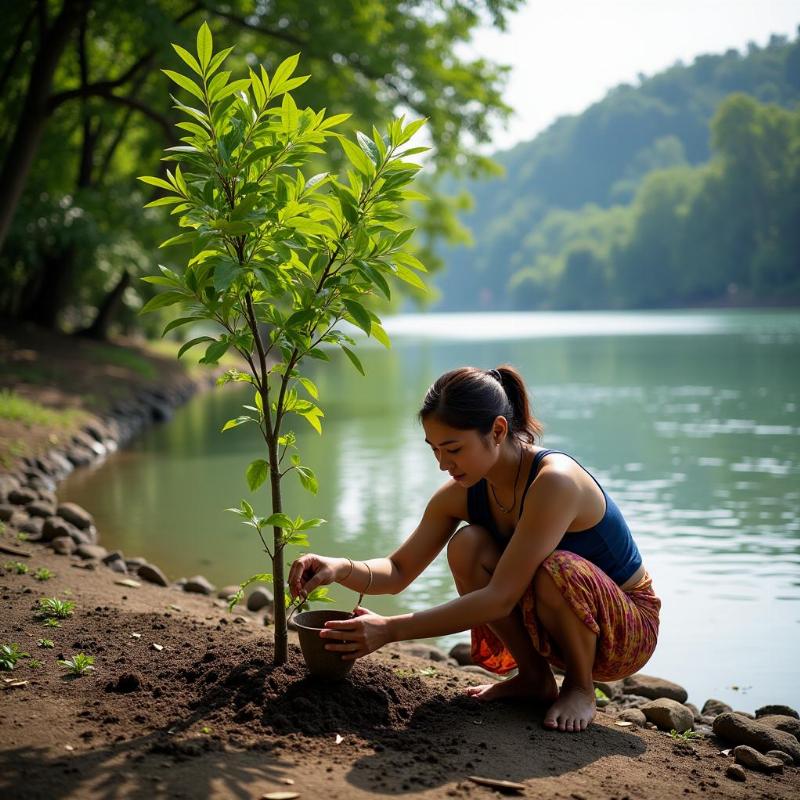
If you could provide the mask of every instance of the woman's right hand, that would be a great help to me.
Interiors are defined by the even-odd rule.
[[[293,598],[301,596],[305,598],[317,587],[334,583],[337,579],[337,575],[341,565],[342,559],[321,556],[314,554],[305,554],[294,561],[291,566],[288,579],[289,590]]]

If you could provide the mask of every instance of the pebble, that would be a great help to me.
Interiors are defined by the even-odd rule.
[[[733,780],[742,782],[746,781],[746,773],[743,767],[737,764],[730,764],[726,770],[726,776]]]
[[[800,716],[796,710],[789,706],[777,704],[769,704],[756,709],[755,714],[756,719],[766,716],[776,716],[774,715],[794,717],[797,720]]]
[[[619,713],[617,719],[621,721],[625,721],[633,724],[639,727],[644,727],[647,721],[647,718],[641,709],[632,708],[628,709],[625,709]]]
[[[138,567],[137,574],[142,580],[166,587],[169,583],[164,574],[157,566],[146,563]]]
[[[766,756],[770,758],[782,761],[786,765],[792,765],[793,761],[792,757],[786,753],[782,751],[778,750],[770,750],[765,753]]]
[[[265,587],[258,587],[248,596],[246,606],[248,610],[256,612],[274,605],[274,598],[272,593]]]
[[[778,772],[782,772],[784,767],[783,761],[779,759],[773,759],[763,755],[752,747],[745,745],[739,745],[733,749],[734,758],[736,762],[752,769],[768,773]]]
[[[198,575],[189,579],[183,586],[183,590],[187,592],[207,595],[214,594],[215,588],[203,575]]]
[[[76,504],[67,502],[59,504],[56,512],[58,516],[82,530],[89,528],[94,522],[92,515],[84,509]]]
[[[681,703],[669,698],[661,697],[641,707],[641,711],[649,721],[654,723],[662,730],[669,731],[674,729],[680,733],[693,729],[694,723],[694,716],[691,710]]]
[[[688,694],[685,688],[673,682],[660,678],[638,673],[623,680],[623,693],[628,694],[633,694],[646,697],[652,700],[667,698],[682,704],[686,702]]]

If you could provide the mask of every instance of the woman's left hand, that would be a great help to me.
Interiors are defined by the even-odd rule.
[[[332,620],[325,623],[325,629],[320,632],[320,636],[327,640],[332,640],[326,646],[326,650],[342,653],[342,660],[353,660],[375,651],[392,640],[389,625],[389,618],[379,615],[359,606],[355,612],[356,616],[348,620]]]

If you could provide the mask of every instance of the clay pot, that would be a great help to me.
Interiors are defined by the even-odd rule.
[[[334,680],[344,678],[352,668],[354,660],[343,660],[340,652],[326,650],[325,646],[334,640],[319,637],[319,632],[328,620],[345,620],[353,618],[353,614],[349,612],[333,610],[315,610],[301,613],[294,616],[293,621],[297,628],[301,649],[308,668],[312,675],[322,678]]]

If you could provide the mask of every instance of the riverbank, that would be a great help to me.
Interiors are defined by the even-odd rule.
[[[356,664],[349,681],[334,688],[308,679],[292,637],[292,657],[287,667],[271,668],[269,614],[239,606],[230,615],[222,598],[186,591],[186,585],[149,583],[158,577],[138,560],[104,552],[85,510],[61,507],[43,477],[32,474],[0,503],[9,513],[0,540],[7,552],[2,555],[0,645],[17,644],[24,653],[12,670],[0,673],[0,790],[5,797],[106,797],[111,783],[118,796],[194,797],[258,797],[274,791],[343,798],[396,794],[427,798],[496,796],[494,790],[470,781],[470,776],[520,782],[519,797],[666,798],[698,793],[710,797],[793,797],[800,789],[797,766],[763,763],[772,774],[734,764],[748,753],[729,749],[740,741],[779,744],[792,754],[798,746],[791,709],[770,709],[757,721],[714,704],[692,709],[680,687],[665,681],[641,679],[604,686],[611,699],[585,734],[553,733],[540,727],[544,710],[524,703],[485,705],[463,697],[464,687],[484,679],[445,662],[416,659],[401,646],[386,648]],[[51,628],[39,614],[40,600],[49,596],[76,603],[71,613]],[[72,679],[57,662],[82,653],[94,657],[93,669]],[[48,542],[32,541],[44,532],[46,511],[61,511],[63,523],[48,525]],[[29,397],[42,405],[50,386],[43,380]],[[130,393],[154,390],[132,379]],[[669,736],[670,726],[698,733]],[[42,529],[19,538],[23,524]],[[725,723],[729,739],[713,733]],[[125,405],[132,398],[121,393],[114,401]],[[46,638],[54,647],[38,646]]]

